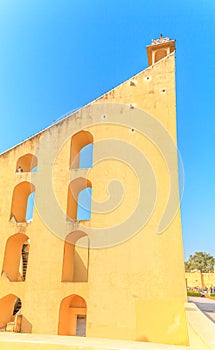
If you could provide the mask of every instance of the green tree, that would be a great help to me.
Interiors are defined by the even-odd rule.
[[[198,270],[205,273],[214,272],[215,259],[211,254],[204,252],[195,252],[194,254],[189,256],[189,258],[185,263],[185,271],[188,272],[195,270]]]

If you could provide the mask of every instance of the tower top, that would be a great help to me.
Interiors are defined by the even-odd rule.
[[[161,59],[165,57],[171,53],[175,51],[175,40],[172,40],[168,37],[163,37],[161,33],[160,35],[160,38],[156,39],[152,39],[152,43],[146,47],[147,49],[148,61],[148,65],[150,66],[152,65]]]

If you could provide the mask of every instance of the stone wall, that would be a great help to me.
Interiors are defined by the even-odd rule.
[[[199,271],[195,271],[193,272],[186,272],[185,274],[186,282],[186,286],[190,288],[198,287],[202,289],[206,287],[209,288],[212,286],[215,286],[215,273],[202,273]]]

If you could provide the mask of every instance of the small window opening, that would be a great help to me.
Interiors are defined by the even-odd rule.
[[[92,168],[93,158],[93,137],[91,133],[83,130],[79,132],[72,136],[71,143],[70,162],[70,166],[72,169],[85,168]]]
[[[28,172],[37,171],[37,157],[34,155],[29,153],[20,157],[17,161],[16,167],[16,171],[17,173],[24,172]]]
[[[23,181],[18,184],[14,189],[13,193],[11,210],[10,221],[12,221],[16,223],[21,223],[33,221],[32,220],[34,204],[34,195],[35,189],[34,185],[29,182],[25,181]]]
[[[88,187],[79,192],[78,199],[77,219],[78,220],[90,220],[91,218],[91,204],[92,188]]]
[[[28,197],[27,205],[26,216],[26,222],[30,223],[31,221],[32,223],[33,216],[34,206],[35,196],[35,192],[32,192]]]
[[[91,214],[91,203],[92,189],[91,191],[92,186],[91,182],[87,179],[80,177],[72,181],[71,182],[68,189],[67,206],[67,220],[90,220]]]

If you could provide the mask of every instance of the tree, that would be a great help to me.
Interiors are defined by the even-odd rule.
[[[194,255],[190,255],[189,258],[185,263],[185,270],[186,272],[190,272],[194,270],[198,270],[205,273],[214,272],[215,259],[211,254],[204,252],[195,252]]]

